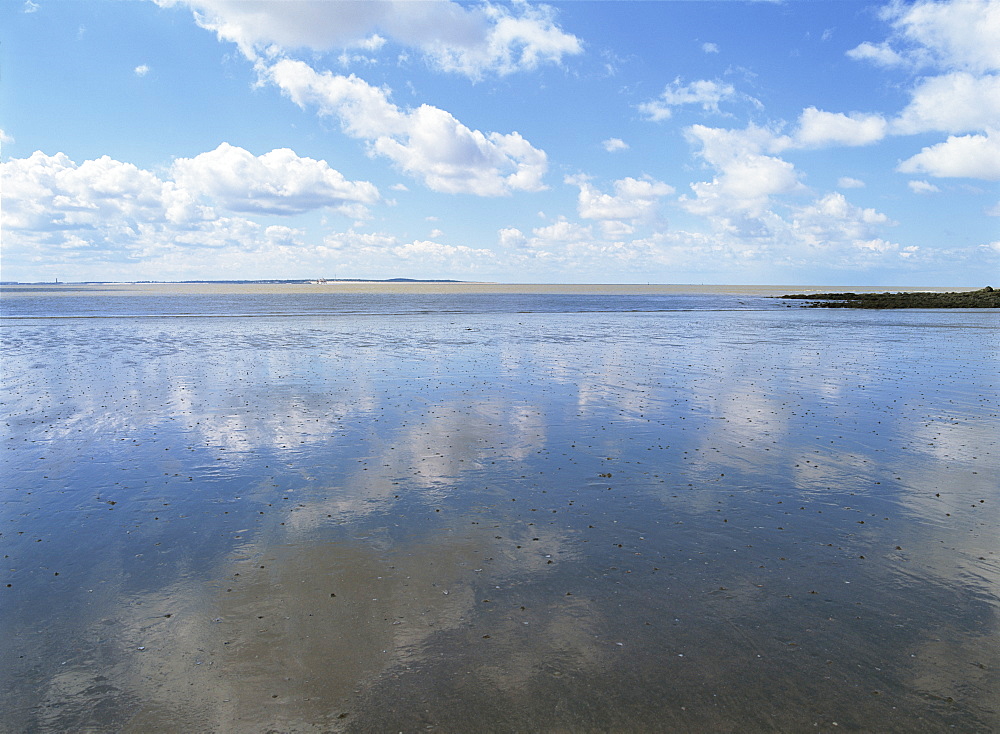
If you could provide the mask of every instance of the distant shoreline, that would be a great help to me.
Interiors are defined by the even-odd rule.
[[[322,281],[230,281],[38,283],[0,284],[0,299],[99,297],[125,298],[142,297],[184,298],[209,296],[223,298],[250,296],[265,298],[291,297],[327,298],[351,295],[366,295],[382,297],[413,296],[487,296],[542,295],[634,297],[678,296],[778,298],[785,294],[798,293],[798,298],[813,299],[832,293],[878,293],[887,291],[940,293],[978,290],[963,287],[899,288],[853,286],[803,285],[605,284],[527,284],[441,280],[381,280],[343,279]]]
[[[7,286],[26,286],[101,285],[172,285],[195,284],[311,284],[342,283],[464,283],[470,281],[462,281],[451,279],[423,279],[401,278],[377,279],[353,278],[315,278],[313,279],[267,279],[251,280],[247,279],[225,280],[204,280],[162,281],[143,280],[135,281],[36,281],[29,282],[15,281],[0,281],[0,287]]]
[[[186,286],[307,286],[368,285],[435,285],[506,290],[526,289],[533,291],[539,289],[551,289],[580,292],[586,289],[620,289],[624,291],[703,292],[715,292],[757,294],[772,293],[781,298],[821,298],[831,294],[844,295],[882,293],[961,293],[982,290],[974,286],[884,286],[793,284],[617,283],[572,283],[473,281],[449,279],[424,279],[402,278],[375,279],[369,278],[315,278],[311,279],[263,279],[156,281],[149,280],[129,281],[0,281],[0,289],[13,289],[29,287],[59,289],[66,287],[102,288]],[[779,295],[799,290],[805,293],[790,295]]]

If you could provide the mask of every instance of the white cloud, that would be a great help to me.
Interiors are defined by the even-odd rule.
[[[27,158],[0,163],[0,176],[4,180],[3,245],[5,264],[42,259],[48,263],[80,262],[80,267],[104,278],[145,268],[146,278],[157,273],[154,262],[165,268],[157,277],[194,272],[219,255],[206,256],[204,252],[261,253],[261,267],[274,254],[305,246],[303,231],[280,225],[264,226],[251,220],[219,214],[217,206],[246,211],[292,213],[320,207],[351,208],[377,198],[377,191],[369,184],[348,182],[324,163],[296,157],[291,151],[279,150],[256,158],[240,148],[224,145],[212,152],[176,162],[167,178],[107,156],[77,164],[62,152],[51,156],[38,152]]]
[[[913,3],[892,2],[883,9],[883,17],[891,23],[894,32],[891,40],[878,44],[865,42],[848,52],[848,56],[860,60],[870,60],[883,65],[935,66],[944,69],[982,73],[1000,70],[1000,2],[996,0],[955,0],[945,1],[919,0]]]
[[[957,133],[982,131],[991,126],[1000,126],[1000,75],[975,76],[967,72],[955,72],[925,80],[914,89],[912,100],[893,124],[894,131],[903,134],[910,134],[934,131]]]
[[[822,261],[827,267],[840,268],[868,267],[879,263],[884,264],[887,258],[911,258],[918,252],[916,247],[905,248],[879,236],[880,229],[896,224],[883,214],[873,209],[858,207],[852,204],[840,193],[830,193],[805,206],[793,207],[788,218],[771,222],[770,236],[774,242],[772,255],[800,265]]]
[[[355,43],[355,47],[370,51],[379,51],[386,43],[386,39],[376,34],[372,34],[372,35]]]
[[[313,258],[327,259],[335,263],[338,269],[346,268],[359,273],[391,272],[401,268],[415,277],[448,277],[455,273],[476,273],[495,268],[498,262],[498,256],[491,250],[443,244],[432,240],[402,241],[392,234],[377,232],[365,233],[351,230],[347,232],[331,233],[325,237],[322,244],[310,252]]]
[[[593,240],[591,228],[562,218],[550,225],[533,229],[532,232],[533,236],[528,243],[530,247],[541,249],[549,249],[555,246],[564,245],[580,244]]]
[[[791,146],[791,139],[783,136],[779,136],[767,128],[751,125],[744,129],[713,128],[696,124],[685,129],[685,134],[691,142],[701,145],[699,156],[711,165],[718,166],[746,155],[757,155],[763,153],[777,153]]]
[[[40,151],[25,159],[17,159],[1,164],[4,183],[3,225],[5,230],[52,232],[98,229],[103,225],[115,227],[124,222],[153,222],[165,219],[164,182],[148,171],[144,171],[131,164],[116,161],[106,156],[77,165],[62,153],[49,157]]]
[[[827,112],[810,107],[803,110],[799,120],[799,127],[794,136],[795,145],[803,147],[821,147],[829,145],[861,146],[880,141],[886,134],[889,125],[882,116],[875,114],[852,113],[848,114]]]
[[[514,228],[505,228],[498,231],[498,240],[501,247],[506,248],[517,248],[524,247],[527,243],[527,239],[521,230]]]
[[[908,186],[914,193],[921,194],[939,193],[940,189],[936,186],[926,181],[920,180],[912,180],[908,182]]]
[[[887,43],[877,44],[873,44],[869,42],[863,42],[858,46],[846,52],[847,56],[855,60],[864,60],[871,61],[879,65],[889,67],[902,65],[906,63],[904,57],[892,49]]]
[[[367,213],[367,206],[379,200],[378,189],[370,182],[348,180],[324,161],[300,157],[289,149],[276,149],[257,157],[244,149],[223,143],[213,151],[203,153],[191,159],[178,159],[172,169],[174,179],[181,188],[208,196],[229,210],[248,213],[295,214],[327,207],[353,218],[363,218]]]
[[[917,44],[920,50],[930,56],[937,65],[946,68],[965,69],[975,72],[1000,71],[1000,3],[996,0],[953,0],[946,2],[924,0],[910,5],[895,3],[887,8],[887,13],[900,36],[907,41]]]
[[[611,138],[604,140],[602,144],[605,150],[610,153],[629,149],[629,145],[619,138]]]
[[[394,236],[381,233],[357,233],[352,230],[344,233],[333,233],[324,237],[323,243],[326,248],[334,250],[347,250],[362,251],[371,253],[387,249],[400,244]]]
[[[909,4],[894,2],[885,7],[881,15],[892,25],[893,32],[889,40],[878,46],[868,43],[859,46],[848,55],[888,64],[907,64],[914,68],[930,68],[940,73],[919,80],[912,90],[910,102],[889,125],[889,132],[900,135],[940,132],[952,134],[946,141],[930,146],[899,164],[897,170],[906,173],[924,173],[940,177],[963,177],[1000,181],[1000,73],[1000,0],[919,0]],[[916,191],[928,192],[930,184],[915,181],[909,184]]]
[[[150,67],[145,64],[134,67],[134,74],[139,77],[143,77],[147,75],[150,71]]]
[[[23,7],[23,12],[27,14],[37,12],[39,8],[39,4],[30,0],[25,0]]]
[[[327,0],[298,0],[294,2],[247,2],[243,0],[154,0],[164,6],[185,5],[191,8],[198,23],[224,40],[236,43],[248,58],[255,59],[262,53],[272,57],[276,48],[285,50],[305,48],[319,51],[355,47],[377,50],[382,46],[375,40],[387,37],[404,46],[419,49],[431,64],[444,71],[458,73],[477,79],[488,73],[506,74],[535,68],[542,63],[560,63],[564,57],[582,52],[580,40],[558,28],[552,7],[517,2],[511,7],[486,4],[470,7],[448,0],[433,2],[409,2],[405,0],[367,0],[363,2],[331,2]]]
[[[842,188],[850,189],[857,188],[865,188],[865,182],[855,178],[847,177],[841,177],[837,183],[837,187]]]
[[[419,259],[423,263],[429,262],[444,263],[453,265],[457,256],[468,258],[484,258],[490,260],[494,259],[494,252],[484,249],[476,249],[465,246],[457,246],[447,245],[431,241],[415,241],[410,243],[402,244],[393,247],[391,251],[394,256],[403,260]]]
[[[281,225],[271,225],[264,228],[264,235],[269,244],[273,246],[283,246],[302,247],[304,244],[304,239],[306,234],[304,230]]]
[[[711,181],[692,183],[692,195],[681,197],[679,203],[686,212],[707,218],[720,251],[718,260],[732,259],[733,264],[754,262],[791,267],[814,267],[819,263],[828,268],[868,267],[889,258],[913,257],[914,253],[881,237],[881,230],[894,224],[887,216],[873,209],[854,206],[841,193],[829,193],[805,205],[796,203],[796,198],[807,192],[792,164],[769,154],[795,146],[792,138],[777,135],[770,130],[753,126],[740,130],[728,130],[695,125],[686,130],[689,140],[702,146],[698,155],[717,172]],[[856,179],[842,178],[840,186],[857,187],[864,184]],[[838,137],[826,131],[822,137],[826,140]],[[846,117],[851,133],[855,122]],[[669,239],[676,240],[684,233],[674,233]]]
[[[472,44],[451,44],[439,38],[421,44],[425,53],[442,70],[460,73],[476,80],[489,70],[501,74],[534,69],[541,63],[560,63],[563,57],[582,53],[582,44],[576,37],[561,31],[555,23],[552,9],[548,6],[523,4],[514,5],[519,14],[513,15],[510,9],[497,5],[484,4],[480,8],[465,12],[483,13],[487,21],[487,31],[484,38]]]
[[[579,186],[578,210],[581,217],[585,219],[608,220],[652,219],[661,198],[674,192],[673,187],[651,178],[637,179],[629,177],[614,182],[614,194],[602,193],[590,184],[584,176],[566,177],[566,183]]]
[[[993,132],[985,135],[950,136],[945,142],[924,148],[921,152],[901,163],[896,170],[905,173],[925,173],[938,177],[962,177],[989,180],[1000,180],[1000,133]]]
[[[0,129],[0,144],[9,143],[14,143],[14,138],[7,133],[2,129]]]
[[[793,165],[779,158],[762,154],[762,151],[783,147],[786,143],[765,129],[752,126],[744,130],[730,130],[694,125],[685,130],[691,140],[701,144],[700,156],[719,173],[711,182],[699,182],[691,184],[695,197],[682,197],[680,201],[685,210],[704,216],[721,217],[719,224],[729,227],[728,218],[734,216],[756,218],[763,216],[767,210],[772,196],[797,191],[803,189]]]
[[[621,220],[603,220],[598,222],[602,235],[605,240],[621,240],[634,235],[636,231],[636,227]]]
[[[831,193],[807,206],[795,209],[790,219],[790,229],[800,244],[812,250],[832,250],[864,257],[869,253],[883,254],[898,252],[900,246],[877,237],[878,230],[883,226],[893,224],[886,216],[870,208],[862,208],[851,205],[841,193]]]
[[[797,190],[802,186],[792,164],[774,157],[754,155],[733,160],[722,167],[719,174],[710,182],[699,182],[691,184],[695,197],[682,197],[681,202],[687,210],[695,214],[732,216],[745,215],[754,218],[760,217],[766,212],[772,196]]]
[[[446,111],[427,105],[406,112],[390,102],[386,90],[374,87],[354,76],[344,77],[325,72],[319,73],[303,62],[284,59],[264,71],[298,106],[316,105],[320,114],[338,117],[346,134],[368,141],[370,153],[387,157],[406,173],[421,178],[431,190],[447,193],[469,193],[485,196],[505,195],[517,190],[537,191],[545,188],[542,179],[547,168],[547,159],[544,152],[533,147],[518,133],[485,133],[468,128]]]
[[[716,43],[710,42],[706,42],[702,44],[702,51],[707,54],[716,54],[720,51],[719,47]]]
[[[720,102],[734,97],[736,93],[733,86],[719,81],[703,80],[694,81],[685,85],[677,78],[667,86],[657,99],[639,105],[638,109],[653,121],[661,121],[672,117],[672,107],[693,104],[700,105],[703,110],[718,113]]]
[[[888,217],[870,208],[860,208],[849,203],[844,195],[836,192],[833,192],[796,211],[796,221],[819,227],[826,231],[835,228],[841,231],[841,236],[853,239],[871,238],[874,234],[872,227],[889,223]]]
[[[2,244],[5,270],[72,267],[80,278],[136,277],[137,268],[145,278],[185,277],[222,252],[237,253],[257,252],[270,246],[267,234],[260,225],[245,219],[219,216],[213,208],[200,203],[195,195],[152,173],[106,157],[77,164],[62,153],[51,156],[38,152],[29,157],[0,164],[0,176],[4,181],[4,204],[1,223],[4,233]]]

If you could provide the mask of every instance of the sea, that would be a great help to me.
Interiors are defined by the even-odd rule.
[[[0,457],[0,732],[185,732],[1000,731],[1000,312],[992,309],[883,311],[809,308],[780,294],[891,289],[806,286],[532,285],[332,282],[328,283],[46,284],[0,286]]]

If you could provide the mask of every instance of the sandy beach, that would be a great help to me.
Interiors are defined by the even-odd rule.
[[[0,534],[4,564],[0,587],[0,730],[161,732],[608,731],[995,731],[1000,729],[1000,574],[997,404],[1000,324],[997,312],[861,312],[790,309],[768,297],[813,287],[537,286],[336,283],[321,285],[152,284],[3,288],[4,463]]]

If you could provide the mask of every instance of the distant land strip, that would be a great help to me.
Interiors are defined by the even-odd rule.
[[[360,278],[281,279],[233,280],[204,280],[158,281],[147,280],[125,281],[56,281],[0,281],[0,286],[19,285],[202,285],[206,284],[243,285],[290,285],[348,283],[466,283],[467,281],[447,279],[417,279],[401,277],[384,279]]]
[[[900,309],[905,308],[1000,308],[1000,292],[988,286],[980,290],[963,292],[913,292],[855,293],[796,294],[777,296],[782,299],[793,299],[810,301],[804,307],[819,308]]]

